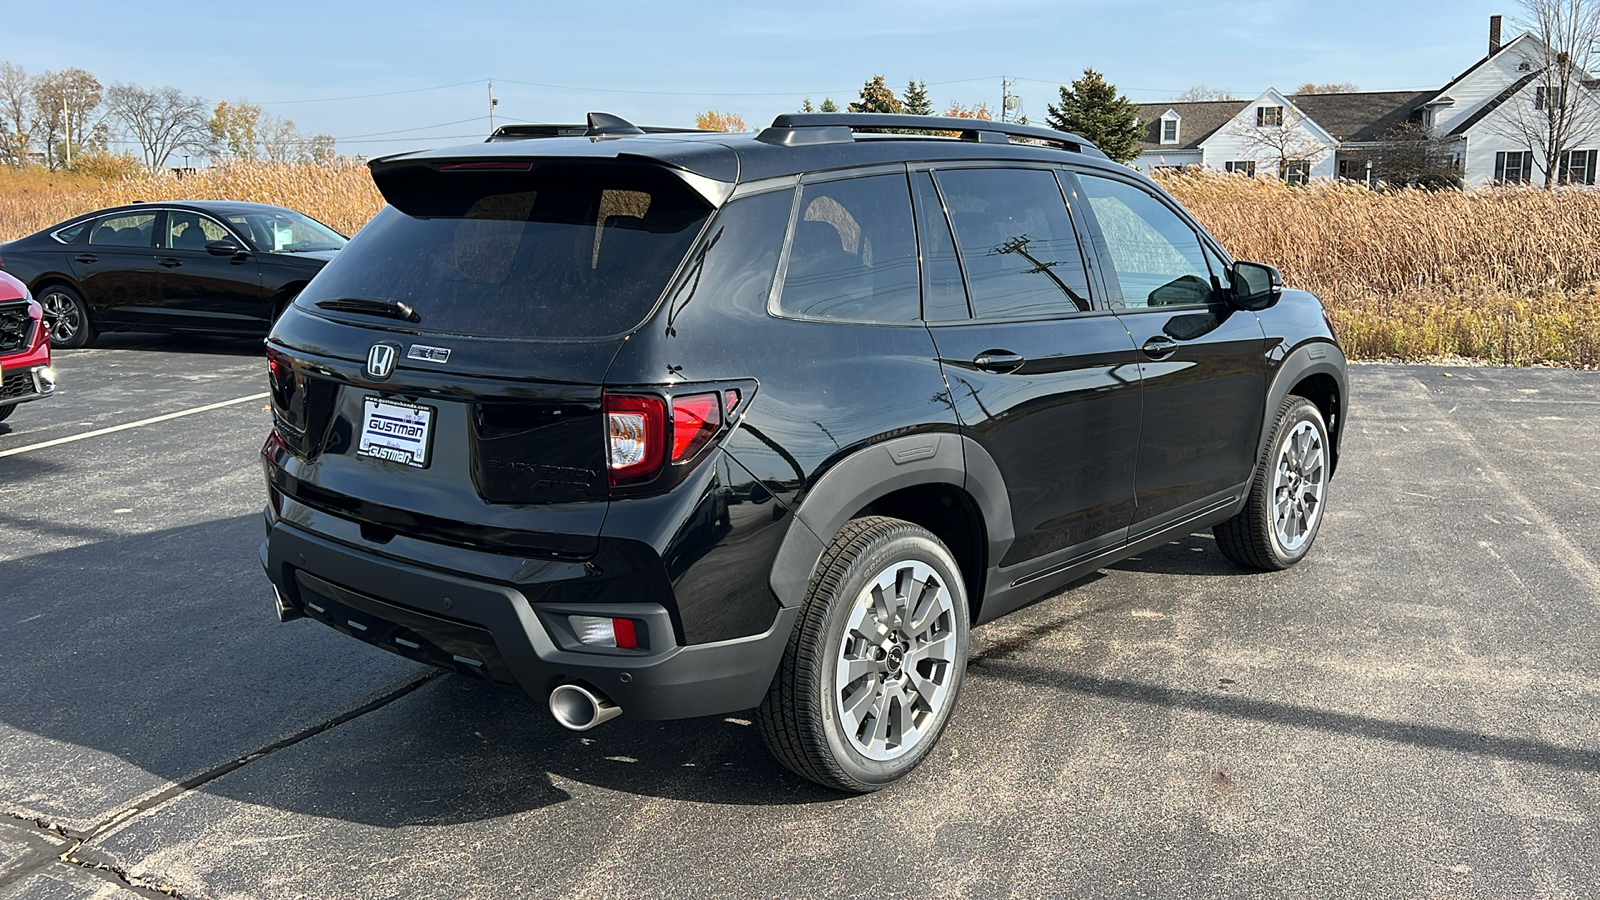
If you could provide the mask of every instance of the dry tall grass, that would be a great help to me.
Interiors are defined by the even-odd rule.
[[[1162,175],[1162,183],[1239,258],[1268,262],[1283,270],[1287,284],[1317,292],[1329,309],[1352,358],[1420,359],[1459,356],[1506,364],[1549,364],[1593,368],[1600,362],[1600,191],[1505,188],[1471,193],[1408,191],[1376,193],[1358,186],[1321,182],[1305,187],[1227,175]]]
[[[352,234],[383,206],[365,166],[354,161],[324,166],[268,163],[240,163],[201,169],[181,179],[168,170],[119,180],[104,180],[71,174],[53,173],[37,168],[19,171],[0,166],[0,241],[13,239],[84,212],[130,202],[187,199],[224,199],[270,203],[298,210],[347,234]]]
[[[1162,175],[1163,183],[1238,257],[1278,265],[1290,285],[1318,292],[1330,310],[1352,359],[1466,357],[1504,364],[1548,364],[1595,368],[1600,362],[1600,192],[1509,189],[1469,193],[1406,191],[1378,194],[1356,186],[1322,183],[1306,187],[1225,175]],[[232,199],[272,203],[298,209],[349,235],[383,205],[364,166],[353,162],[329,166],[253,163],[203,169],[181,180],[167,172],[116,181],[0,168],[0,240],[13,239],[82,212],[135,200]]]

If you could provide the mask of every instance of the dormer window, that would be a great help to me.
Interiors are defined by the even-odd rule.
[[[1180,143],[1180,117],[1174,112],[1170,111],[1162,117],[1160,124],[1160,144],[1165,145],[1174,145]]]
[[[1257,127],[1282,127],[1284,107],[1280,106],[1262,106],[1257,108]]]

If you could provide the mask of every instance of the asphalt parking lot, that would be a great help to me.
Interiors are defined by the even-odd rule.
[[[620,720],[580,736],[558,728],[541,702],[490,684],[437,674],[305,620],[279,625],[256,558],[263,493],[256,453],[269,426],[259,342],[111,335],[98,350],[59,352],[60,393],[0,423],[0,898],[269,897],[795,896],[1368,897],[1597,897],[1600,887],[1600,372],[1353,366],[1352,426],[1318,546],[1298,569],[1266,576],[1238,571],[1200,534],[1120,564],[973,635],[973,663],[951,727],[929,763],[904,783],[873,796],[843,799],[786,773],[742,717],[663,723]]]

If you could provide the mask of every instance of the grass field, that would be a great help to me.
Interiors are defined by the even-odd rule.
[[[1289,285],[1315,291],[1329,308],[1351,358],[1415,360],[1462,357],[1502,364],[1600,368],[1600,192],[1505,189],[1470,193],[1407,191],[1378,193],[1354,186],[1321,182],[1305,188],[1226,175],[1163,175],[1162,181],[1237,257],[1278,265]],[[253,163],[203,169],[180,180],[170,172],[119,179],[0,168],[0,241],[22,236],[81,212],[137,200],[232,199],[272,203],[298,209],[346,233],[355,233],[383,204],[363,165],[351,162],[328,166]]]

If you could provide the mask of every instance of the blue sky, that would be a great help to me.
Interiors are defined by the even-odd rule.
[[[997,109],[1003,75],[1013,77],[1029,118],[1041,122],[1058,86],[1095,67],[1137,102],[1158,102],[1200,83],[1251,98],[1270,85],[1287,91],[1304,82],[1353,82],[1365,90],[1437,88],[1485,54],[1490,14],[1516,14],[1514,3],[1450,0],[1313,2],[1233,0],[1205,3],[1164,0],[1013,0],[1005,5],[925,0],[918,2],[654,3],[425,2],[394,0],[383,3],[255,3],[149,7],[131,3],[74,2],[68,15],[52,4],[10,4],[0,38],[0,57],[34,72],[71,66],[87,69],[103,81],[175,86],[211,101],[247,99],[309,131],[335,135],[340,152],[370,155],[463,142],[487,133],[487,81],[494,79],[499,121],[580,121],[587,110],[607,110],[643,124],[688,125],[706,108],[739,113],[752,127],[829,95],[843,106],[872,74],[884,74],[897,91],[911,78],[927,82],[935,105],[987,103]]]

